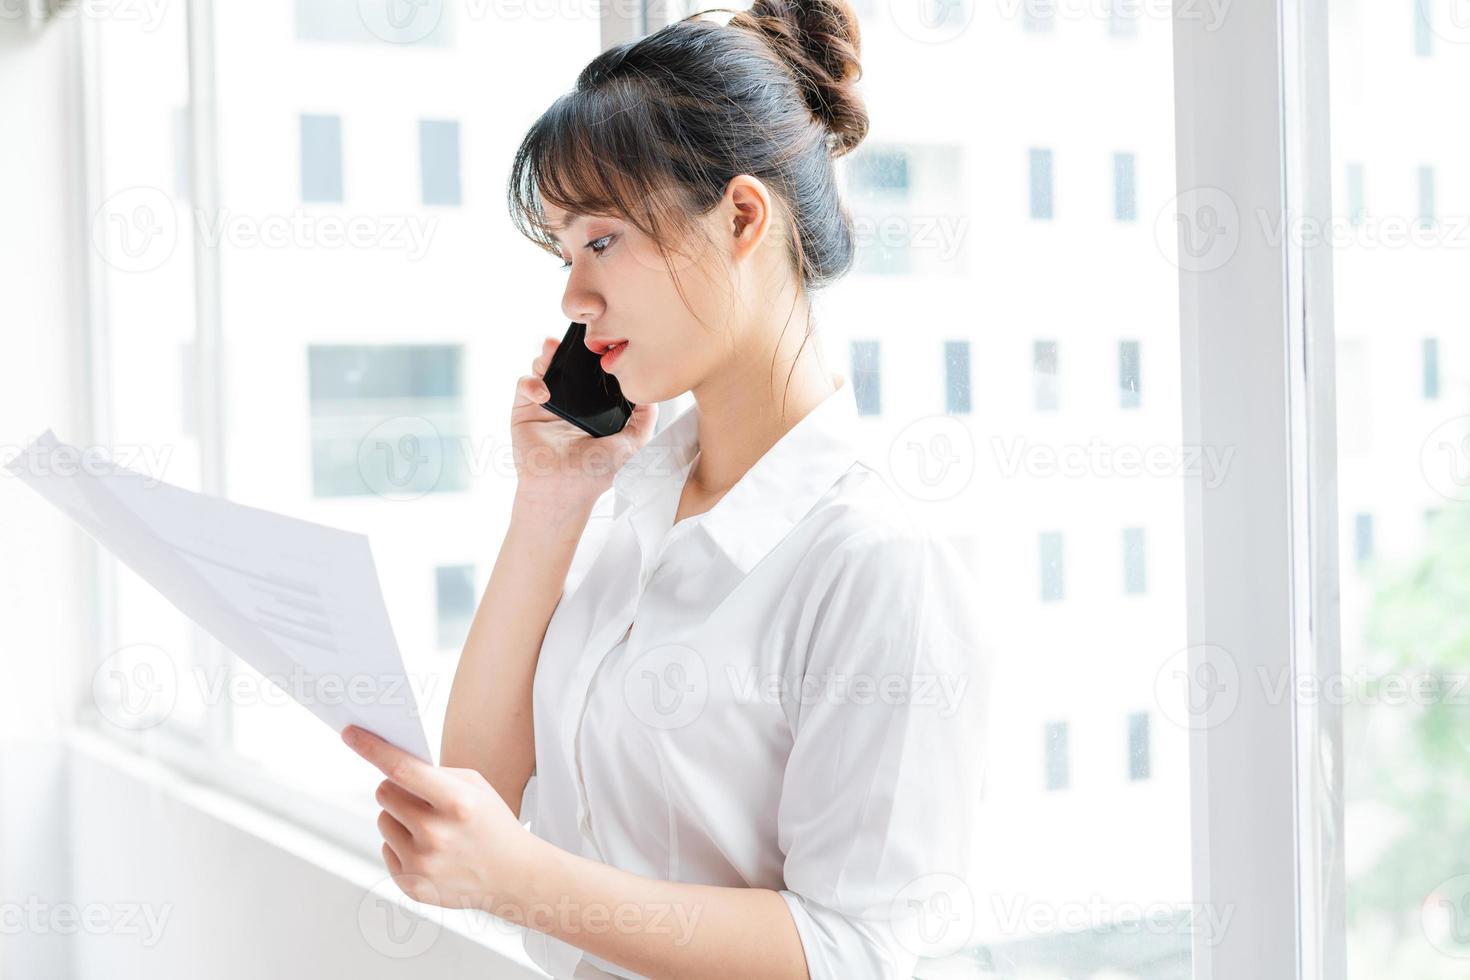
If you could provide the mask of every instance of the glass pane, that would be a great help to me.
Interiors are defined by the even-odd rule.
[[[461,649],[478,604],[478,594],[475,581],[475,565],[456,565],[451,566],[440,566],[435,569],[436,593],[436,606],[438,626],[438,646],[442,649]]]
[[[458,206],[461,202],[459,122],[451,120],[421,120],[420,125],[420,161],[423,203],[428,205]]]
[[[1464,87],[1470,80],[1470,25],[1464,4],[1427,0],[1385,4],[1358,0],[1332,0],[1330,7],[1331,116],[1335,210],[1332,228],[1338,372],[1338,460],[1343,662],[1342,682],[1318,695],[1340,699],[1343,709],[1349,978],[1447,980],[1470,975],[1470,685],[1470,362],[1470,277],[1466,270],[1466,230],[1470,206],[1470,144],[1462,124]]]
[[[184,5],[162,5],[149,17],[97,17],[89,25],[97,37],[97,81],[106,107],[97,120],[100,205],[90,219],[90,243],[101,280],[101,317],[108,335],[98,370],[106,380],[95,389],[103,419],[102,428],[114,461],[156,479],[195,491],[201,485],[194,383],[194,223],[191,199],[186,21]],[[200,735],[208,696],[208,638],[154,588],[102,549],[102,576],[115,578],[116,648],[91,652],[97,669],[91,688],[100,723],[108,730],[156,733],[168,725]],[[63,441],[74,441],[74,433],[56,432]]]
[[[460,382],[462,350],[458,345],[425,346],[421,345],[312,345],[308,350],[311,423],[313,492],[317,497],[376,495],[387,499],[395,496],[464,491],[468,486],[468,467],[462,453],[440,453],[440,447],[463,443],[465,424]]]
[[[970,388],[971,384],[970,341],[945,341],[945,353],[946,411],[951,414],[967,414],[971,409]]]
[[[1053,340],[1033,342],[1033,362],[1034,402],[1036,410],[1049,411],[1057,409],[1059,404],[1058,365],[1058,342]]]
[[[881,409],[881,394],[882,380],[879,341],[854,341],[851,346],[851,358],[850,375],[853,380],[854,392],[860,415],[878,415]]]
[[[317,202],[341,202],[343,195],[342,146],[342,121],[338,116],[316,115],[301,115],[300,120],[300,136],[301,200]]]
[[[1029,153],[1031,218],[1036,219],[1050,219],[1053,215],[1053,205],[1052,152],[1048,149],[1040,149],[1032,148]]]
[[[1136,160],[1132,153],[1116,153],[1114,157],[1114,206],[1115,218],[1120,221],[1132,221],[1137,219],[1136,196],[1136,176],[1135,172]]]
[[[1150,716],[1146,713],[1136,713],[1129,716],[1128,723],[1129,751],[1128,764],[1129,780],[1147,780],[1150,776]]]
[[[1128,594],[1145,594],[1147,590],[1145,528],[1125,528],[1123,532],[1124,572],[1124,592]]]
[[[560,15],[471,4],[271,0],[258,4],[214,4],[221,199],[220,255],[227,494],[234,501],[369,535],[391,623],[432,742],[437,739],[459,649],[478,598],[476,574],[502,536],[514,487],[507,426],[512,389],[547,335],[561,336],[567,325],[553,298],[562,292],[565,275],[514,231],[506,213],[504,178],[521,134],[601,47],[597,4],[565,9]],[[232,739],[237,751],[295,791],[376,813],[370,768],[344,749],[333,732],[238,662]],[[366,696],[397,695],[367,683],[356,690]]]
[[[1179,670],[1186,648],[1181,475],[1218,464],[1181,451],[1171,6],[1126,0],[1090,5],[1038,0],[994,5],[963,0],[892,4],[858,2],[870,135],[838,168],[860,233],[858,264],[821,299],[817,331],[830,363],[852,367],[868,446],[917,515],[949,535],[974,568],[998,663],[985,792],[983,890],[974,894],[972,949],[923,975],[1187,980],[1193,937],[1216,938],[1223,915],[1192,906],[1188,751],[1190,691]]]
[[[298,41],[320,41],[338,43],[357,43],[373,46],[386,42],[432,48],[450,44],[452,39],[449,3],[422,1],[400,3],[390,0],[367,2],[360,0],[295,0],[295,36]]]

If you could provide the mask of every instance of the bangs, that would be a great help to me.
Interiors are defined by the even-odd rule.
[[[529,129],[512,162],[508,186],[508,203],[512,222],[522,235],[550,254],[562,256],[544,207],[548,203],[573,215],[615,217],[629,222],[661,246],[680,237],[687,228],[691,202],[683,198],[673,167],[674,156],[661,139],[660,113],[648,101],[617,84],[597,90],[578,89],[559,98]]]

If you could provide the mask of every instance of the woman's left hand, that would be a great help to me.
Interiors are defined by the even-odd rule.
[[[341,733],[344,741],[388,777],[377,789],[376,798],[383,810],[377,823],[385,841],[382,851],[385,864],[401,889],[416,901],[452,908],[474,907],[489,911],[511,899],[520,883],[529,834],[488,781],[477,770],[434,767],[357,726],[349,726]]]

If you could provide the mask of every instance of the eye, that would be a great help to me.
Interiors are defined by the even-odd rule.
[[[615,235],[609,234],[588,243],[585,247],[592,250],[597,255],[602,255],[610,244]],[[570,270],[572,263],[568,260],[564,260],[560,267],[563,271]]]

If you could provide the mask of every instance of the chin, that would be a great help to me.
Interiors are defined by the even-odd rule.
[[[619,386],[623,397],[635,405],[646,404],[650,402],[660,400],[655,396],[651,396],[647,389],[632,380],[625,381],[619,377]]]
[[[635,405],[647,404],[665,401],[677,396],[682,391],[672,390],[668,384],[651,383],[634,375],[616,374],[622,396]]]

